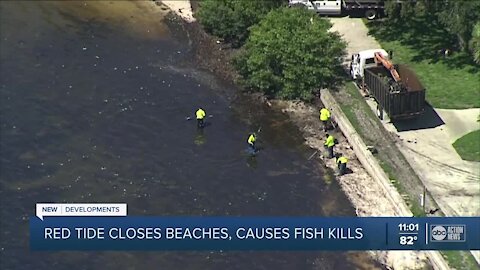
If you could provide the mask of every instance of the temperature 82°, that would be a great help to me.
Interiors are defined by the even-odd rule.
[[[415,234],[415,236],[410,235],[408,236],[403,235],[399,237],[399,241],[400,245],[414,245],[418,238]]]

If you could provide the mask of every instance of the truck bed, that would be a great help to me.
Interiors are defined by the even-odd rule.
[[[373,67],[365,69],[364,78],[364,82],[370,95],[372,95],[381,107],[386,111],[390,118],[392,120],[413,118],[423,113],[425,106],[425,89],[414,73],[406,65],[395,65],[402,81],[403,87],[394,87],[398,84],[392,80],[390,72],[381,66],[377,67]]]

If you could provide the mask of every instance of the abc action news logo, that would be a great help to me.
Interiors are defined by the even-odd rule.
[[[435,242],[466,242],[466,225],[451,225],[453,224],[445,225],[441,225],[432,224],[430,227],[430,241]]]

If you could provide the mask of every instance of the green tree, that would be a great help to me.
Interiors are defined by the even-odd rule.
[[[470,42],[470,46],[469,46],[473,54],[474,60],[476,63],[480,64],[480,21],[478,21],[475,25],[472,32],[472,38]]]
[[[313,90],[328,86],[336,81],[342,72],[341,67],[346,45],[341,39],[337,32],[328,32],[331,26],[330,22],[317,16],[314,12],[297,8],[281,8],[272,11],[257,25],[252,27],[250,35],[244,47],[243,53],[236,59],[235,64],[243,79],[243,83],[249,88],[261,91],[270,96],[288,99],[299,98],[307,101],[312,98]]]
[[[437,15],[439,19],[449,32],[457,35],[459,44],[462,49],[468,49],[468,44],[472,36],[472,31],[475,24],[480,18],[480,1],[448,1],[444,0],[443,3],[444,4],[440,11]]]
[[[399,3],[395,1],[391,0],[387,0],[385,3],[384,8],[385,6],[385,14],[386,14],[388,19],[391,20],[395,21],[401,18],[400,13],[401,7]]]
[[[225,40],[225,41],[230,42],[235,46],[241,46],[248,36],[249,32],[248,28],[257,23],[272,9],[280,6],[285,0],[245,1],[223,0],[204,0],[200,3],[200,7],[197,15],[200,22],[206,31]]]
[[[466,1],[436,0],[400,1],[393,0],[387,0],[385,4],[385,11],[391,21],[403,21],[407,23],[430,23],[431,18],[439,22],[449,33],[456,35],[459,47],[464,50],[468,49],[469,42],[472,37],[472,31],[475,24],[480,18],[480,1]],[[423,17],[428,14],[428,18]],[[422,20],[415,20],[417,19],[424,19]]]
[[[399,2],[395,0],[389,0],[385,1],[385,12],[387,16],[387,18],[394,21],[398,21],[413,16],[415,12],[416,2],[408,2],[410,1]]]

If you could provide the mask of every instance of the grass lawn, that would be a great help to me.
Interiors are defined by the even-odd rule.
[[[455,141],[453,145],[457,152],[464,160],[475,161],[480,161],[480,129],[467,134]]]
[[[476,108],[480,107],[480,66],[474,63],[471,56],[465,53],[454,51],[450,57],[444,57],[441,51],[447,48],[454,48],[455,39],[433,20],[422,18],[420,19],[412,19],[405,23],[395,23],[387,21],[380,21],[366,22],[370,35],[374,36],[384,49],[393,51],[393,62],[406,64],[414,70],[426,89],[427,101],[436,108],[455,109]]]

